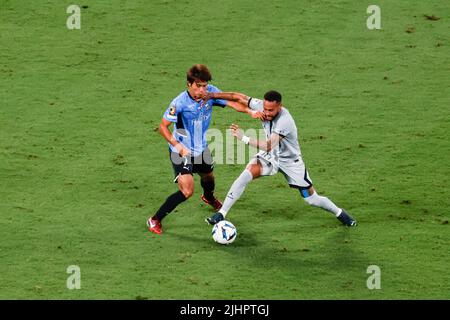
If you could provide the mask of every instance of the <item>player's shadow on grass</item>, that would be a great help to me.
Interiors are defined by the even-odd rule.
[[[224,246],[219,244],[214,243],[211,233],[211,229],[209,226],[205,226],[205,231],[201,233],[182,233],[174,231],[173,232],[169,231],[165,232],[167,237],[168,236],[179,239],[180,241],[187,242],[191,242],[196,245],[202,245],[208,243],[219,246]],[[257,247],[260,243],[256,239],[251,233],[241,234],[238,233],[238,239],[228,246],[233,247],[240,248],[251,247]]]
[[[215,245],[220,247],[224,245],[222,245],[215,243],[212,237],[212,226],[204,222],[199,224],[197,220],[193,222],[178,222],[172,229],[168,229],[164,231],[164,235],[179,239],[181,241],[190,242],[196,245],[210,244]],[[230,246],[238,248],[253,247],[260,245],[260,243],[251,231],[241,232],[238,230],[237,238]],[[188,233],[184,232],[180,232],[181,229],[188,230],[194,230]]]
[[[288,243],[277,242],[276,244],[272,242],[262,242],[254,238],[250,241],[256,244],[248,251],[248,245],[241,246],[241,250],[227,250],[226,253],[232,255],[236,255],[236,259],[246,262],[254,268],[260,268],[264,269],[275,266],[275,267],[291,274],[303,275],[318,272],[334,273],[335,272],[345,272],[351,270],[364,270],[368,267],[367,257],[361,252],[355,251],[352,245],[357,237],[353,235],[353,231],[346,227],[340,226],[323,236],[323,241],[317,243],[306,248],[302,248]],[[234,242],[231,246],[235,246]],[[244,253],[242,249],[246,249]]]
[[[185,244],[192,243],[195,247],[208,249],[212,248],[223,249],[223,254],[231,257],[234,261],[238,260],[254,268],[266,269],[268,267],[274,266],[291,274],[297,275],[314,272],[319,269],[325,272],[344,272],[348,270],[360,269],[367,259],[361,252],[354,251],[353,244],[355,240],[354,230],[341,226],[334,228],[325,228],[323,235],[317,234],[322,240],[306,248],[287,242],[280,241],[275,243],[268,240],[264,237],[259,237],[251,230],[238,232],[237,240],[227,246],[214,243],[211,234],[212,227],[206,224],[200,225],[196,222],[177,222],[174,227],[165,231],[165,236],[175,239]],[[307,227],[298,234],[317,231],[316,226],[312,226],[313,230]],[[179,232],[183,230],[194,230],[194,232]]]
[[[343,272],[347,271],[350,269],[365,270],[371,264],[369,259],[362,250],[357,250],[357,242],[359,238],[355,231],[353,228],[341,227],[327,237],[324,242],[324,246],[328,247],[330,252],[329,259],[323,262],[330,264],[329,266]]]

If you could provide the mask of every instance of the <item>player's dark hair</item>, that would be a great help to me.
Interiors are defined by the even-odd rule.
[[[264,96],[264,99],[267,101],[273,102],[274,101],[278,103],[280,103],[282,101],[282,97],[280,93],[274,90],[272,90],[267,92],[266,92]]]
[[[210,72],[206,65],[200,64],[194,64],[187,72],[187,80],[189,83],[193,83],[195,81],[205,81],[207,82],[212,80],[212,77]]]

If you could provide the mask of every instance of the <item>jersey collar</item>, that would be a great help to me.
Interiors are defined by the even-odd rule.
[[[197,103],[197,102],[190,94],[188,90],[186,90],[186,92],[190,99]]]

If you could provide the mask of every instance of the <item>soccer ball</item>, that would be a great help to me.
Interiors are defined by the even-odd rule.
[[[214,225],[212,229],[212,236],[215,242],[225,245],[232,243],[235,239],[237,235],[237,231],[235,226],[230,222],[225,220],[222,220]]]

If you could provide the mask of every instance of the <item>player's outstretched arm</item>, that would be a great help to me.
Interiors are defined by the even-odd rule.
[[[243,133],[236,124],[232,124],[230,127],[232,135],[243,142],[264,151],[269,152],[274,149],[278,145],[282,138],[283,137],[275,133],[272,133],[269,140],[265,140],[263,141],[249,138],[249,137],[244,135]]]
[[[248,104],[250,97],[247,96],[241,93],[235,92],[207,92],[204,100],[206,101],[210,99],[221,99],[229,101],[237,102],[245,106],[248,106]]]
[[[244,94],[236,92],[206,92],[204,99],[204,103],[210,99],[216,99],[227,100],[227,105],[237,111],[249,114],[252,118],[256,119],[265,120],[265,116],[263,112],[252,110],[249,106],[249,102],[250,98]]]
[[[227,106],[231,107],[232,108],[238,112],[246,113],[250,115],[251,117],[255,119],[259,119],[263,121],[265,120],[265,117],[263,112],[258,111],[250,109],[248,106],[243,104],[239,102],[231,101],[227,101]]]

